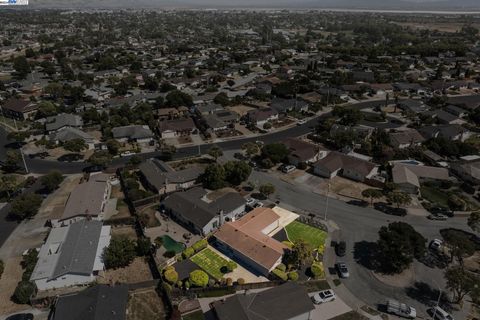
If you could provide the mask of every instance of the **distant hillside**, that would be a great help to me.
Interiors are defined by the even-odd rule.
[[[272,8],[276,7],[285,8],[338,8],[343,9],[348,8],[352,9],[411,10],[451,10],[480,9],[480,0],[297,0],[293,1],[289,0],[99,0],[95,1],[65,0],[30,0],[30,4],[35,7],[44,7],[53,8],[57,7],[84,8],[158,8],[166,7],[191,8],[221,7],[254,8]]]

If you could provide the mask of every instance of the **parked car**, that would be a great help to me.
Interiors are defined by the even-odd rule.
[[[439,239],[435,239],[431,241],[429,245],[429,248],[435,251],[439,251],[443,246],[443,241]]]
[[[122,157],[130,156],[135,154],[135,152],[130,151],[127,151],[123,152],[119,155]]]
[[[341,257],[345,256],[346,252],[346,243],[345,241],[341,241],[336,243],[335,248],[336,254]]]
[[[433,319],[438,320],[454,320],[454,319],[450,314],[440,307],[438,306],[437,306],[430,309],[429,308],[429,313],[430,313]]]
[[[335,293],[331,290],[324,290],[314,294],[311,299],[316,304],[320,304],[333,301],[336,299]]]
[[[347,204],[361,207],[368,207],[369,203],[367,201],[361,200],[351,200],[347,202]]]
[[[6,318],[5,320],[33,320],[34,318],[33,314],[29,313],[23,313],[21,314],[12,315],[12,316]]]
[[[455,213],[447,208],[439,206],[434,206],[436,207],[431,207],[428,211],[432,214],[443,215],[449,217],[453,217]]]
[[[87,173],[100,172],[104,170],[105,170],[106,167],[105,166],[97,165],[93,165],[84,168],[83,171]]]
[[[247,198],[246,201],[246,205],[250,207],[253,207],[255,205],[256,201],[255,199],[251,198]]]
[[[282,167],[281,171],[286,174],[290,173],[296,170],[296,167],[292,165],[287,165]]]
[[[234,153],[234,158],[240,160],[245,160],[246,158],[242,153],[238,152]]]
[[[403,303],[401,303],[395,300],[389,299],[386,303],[387,312],[391,314],[406,318],[413,319],[417,318],[416,317],[416,309],[407,305]]]
[[[337,262],[335,266],[338,272],[340,278],[345,278],[343,279],[349,278],[349,271],[345,263],[341,262],[338,263]]]
[[[61,156],[56,160],[63,162],[70,162],[82,160],[84,157],[83,155],[75,153],[70,153],[72,154],[66,154],[62,156]]]
[[[380,203],[375,203],[374,206],[375,209],[382,212],[386,214],[398,216],[405,216],[408,214],[407,213],[406,209],[402,208],[398,208],[392,207],[385,203],[379,202]]]
[[[447,220],[447,216],[446,216],[442,214],[430,214],[427,218],[431,220],[434,220],[443,221]]]
[[[306,122],[307,121],[303,119],[298,121],[297,120],[297,125],[300,126],[305,124]]]
[[[259,140],[255,141],[256,144],[261,147],[264,146],[265,143],[263,141]]]
[[[29,158],[33,159],[36,158],[44,159],[49,156],[49,153],[47,152],[41,152],[37,153],[31,154],[30,153]]]
[[[259,201],[255,202],[254,206],[253,207],[253,208],[257,208],[264,207],[264,204],[262,202]]]

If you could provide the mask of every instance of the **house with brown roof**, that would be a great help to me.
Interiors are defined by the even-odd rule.
[[[181,136],[188,136],[195,133],[197,129],[192,119],[190,117],[185,119],[179,119],[159,121],[158,128],[160,135],[162,139],[169,138],[173,138]]]
[[[3,106],[1,106],[2,115],[6,117],[14,119],[21,120],[33,119],[38,109],[38,105],[31,101],[12,98],[7,100]]]
[[[264,124],[270,121],[278,120],[279,116],[278,112],[272,108],[260,108],[262,109],[257,109],[249,111],[247,115],[247,118],[248,122],[257,127],[262,128]]]
[[[273,232],[277,229],[283,228],[280,222],[281,217],[276,212],[269,208],[262,207],[255,209],[238,220],[224,224],[214,235],[216,241],[215,245],[226,255],[237,260],[250,267],[251,271],[267,276],[270,272],[282,262],[283,255],[287,252],[288,247],[279,241],[269,236]]]
[[[408,130],[396,132],[390,132],[389,135],[391,145],[395,148],[402,149],[412,147],[419,146],[426,140],[417,130],[413,129],[408,129]]]
[[[421,182],[425,181],[440,180],[450,180],[449,171],[445,168],[416,165],[401,163],[396,163],[392,170],[392,179],[395,184],[402,191],[411,194],[419,194],[421,185]]]
[[[313,166],[314,174],[329,179],[339,175],[352,180],[360,182],[365,182],[365,181],[373,178],[378,172],[378,166],[375,164],[366,160],[355,157],[338,152],[332,151],[325,157],[316,162]]]
[[[288,158],[289,163],[293,165],[297,166],[301,163],[307,163],[305,164],[313,163],[317,161],[322,157],[326,156],[327,151],[314,144],[295,138],[289,138],[283,141],[283,143],[290,151]]]

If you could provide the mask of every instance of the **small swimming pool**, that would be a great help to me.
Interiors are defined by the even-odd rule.
[[[174,239],[167,235],[165,235],[161,237],[162,239],[162,244],[168,252],[175,252],[176,254],[181,252],[187,247],[183,243],[175,241]]]

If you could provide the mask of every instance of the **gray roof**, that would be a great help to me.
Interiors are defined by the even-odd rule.
[[[79,129],[70,127],[64,127],[49,136],[50,139],[53,140],[62,141],[60,142],[68,141],[76,139],[81,139],[88,143],[89,142],[93,142],[94,138],[90,135]]]
[[[289,110],[297,110],[297,111],[304,107],[308,105],[308,103],[302,100],[276,98],[272,100],[271,105],[272,108],[279,112],[285,112]]]
[[[55,116],[49,117],[46,118],[46,130],[49,131],[55,131],[61,128],[66,127],[79,127],[83,126],[83,121],[81,117],[77,115],[71,114],[62,113]]]
[[[55,306],[52,320],[63,320],[67,319],[74,320],[126,320],[126,311],[128,300],[128,285],[122,285],[111,286],[105,285],[96,285],[96,286],[86,289],[78,293],[59,297]]]
[[[431,126],[427,126],[419,128],[419,132],[427,139],[442,137],[446,139],[452,139],[461,134],[467,132],[467,130],[461,126],[456,124],[449,124],[445,125]]]
[[[178,171],[175,171],[167,164],[157,159],[149,159],[139,165],[140,171],[147,181],[151,185],[158,191],[162,189],[166,184],[171,183],[183,183],[195,180],[203,173],[203,169],[197,167],[193,167]]]
[[[223,301],[219,301],[214,303],[215,312],[219,320],[289,320],[314,310],[314,306],[308,295],[305,287],[291,282],[261,292],[244,295],[238,294],[228,298]]]
[[[148,126],[136,125],[129,125],[131,126],[116,127],[112,129],[112,133],[114,138],[117,139],[122,138],[137,139],[141,139],[150,138],[154,136],[152,132],[149,128]]]
[[[50,279],[54,279],[66,274],[70,274],[91,275],[96,256],[97,249],[102,228],[102,221],[94,221],[82,220],[70,225],[66,239],[62,246],[60,255],[53,273]]]
[[[211,202],[207,202],[201,199],[208,193],[205,189],[199,187],[183,192],[177,192],[171,195],[163,201],[163,205],[167,208],[182,216],[187,220],[193,223],[197,227],[202,228],[214,218],[218,216],[221,211],[229,213],[245,204],[245,199],[235,192],[230,192]]]

